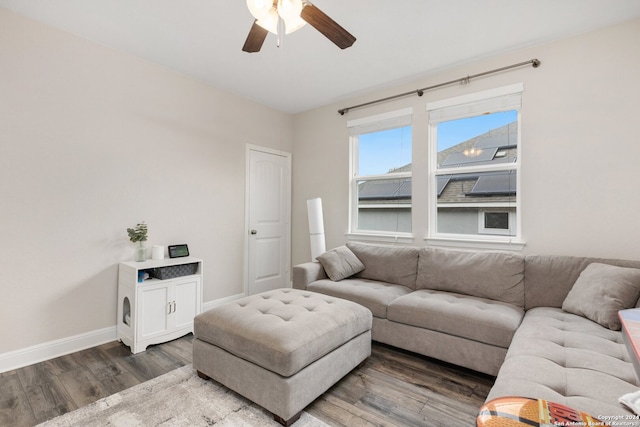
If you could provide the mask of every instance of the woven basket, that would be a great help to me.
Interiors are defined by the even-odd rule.
[[[153,268],[149,270],[150,277],[162,280],[170,279],[195,274],[197,270],[198,263],[189,263],[187,264],[183,264],[171,266]]]

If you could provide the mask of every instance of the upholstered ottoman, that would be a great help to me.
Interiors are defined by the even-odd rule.
[[[215,308],[197,316],[194,323],[193,365],[200,377],[213,379],[251,400],[271,412],[276,420],[287,426],[296,421],[304,408],[368,357],[371,353],[371,336],[372,314],[367,308],[349,301],[307,291],[286,288],[242,298]]]

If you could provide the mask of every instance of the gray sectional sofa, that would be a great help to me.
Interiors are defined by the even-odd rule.
[[[373,314],[372,340],[387,344],[495,376],[496,381],[486,401],[505,396],[519,396],[545,399],[569,406],[597,417],[622,415],[632,418],[631,411],[617,401],[624,394],[638,391],[638,381],[628,352],[624,344],[617,313],[619,309],[636,307],[640,293],[640,261],[554,256],[523,256],[511,253],[466,251],[348,243],[320,256],[317,261],[294,266],[292,286],[354,301],[370,309]]]

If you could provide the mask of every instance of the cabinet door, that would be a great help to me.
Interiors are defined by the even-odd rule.
[[[138,340],[143,340],[167,332],[169,328],[168,319],[170,296],[170,290],[166,283],[157,285],[138,288],[139,305],[137,310],[140,321],[138,323]]]
[[[201,303],[200,298],[200,291],[201,283],[200,278],[187,278],[189,279],[177,280],[174,283],[174,290],[175,312],[171,315],[175,317],[173,326],[177,329],[192,327],[194,317],[200,313],[200,307]]]

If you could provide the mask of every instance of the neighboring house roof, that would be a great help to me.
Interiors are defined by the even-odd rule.
[[[438,162],[440,169],[451,169],[451,174],[438,176],[438,198],[440,203],[470,203],[487,202],[489,197],[491,202],[513,202],[515,198],[517,179],[515,171],[506,171],[463,174],[454,172],[460,167],[515,162],[517,157],[517,122],[510,123],[458,144],[438,153]],[[359,200],[361,204],[388,204],[411,203],[411,178],[390,178],[392,179],[363,181],[359,186]],[[400,172],[411,171],[412,164],[409,164],[389,172]]]
[[[397,179],[365,181],[359,185],[359,198],[360,202],[366,201],[369,202],[384,203],[404,201],[410,204],[412,195],[411,184],[411,178],[397,178]]]
[[[443,176],[438,176],[438,197],[439,203],[472,203],[487,202],[489,197],[491,202],[514,202],[516,193],[516,175],[514,171],[506,171],[502,172],[489,172],[474,174],[466,174]]]
[[[517,122],[515,121],[508,124],[492,130],[451,147],[438,153],[438,163],[441,168],[456,167],[487,164],[506,163],[515,161],[517,142]],[[506,156],[495,156],[502,151],[506,151]]]

